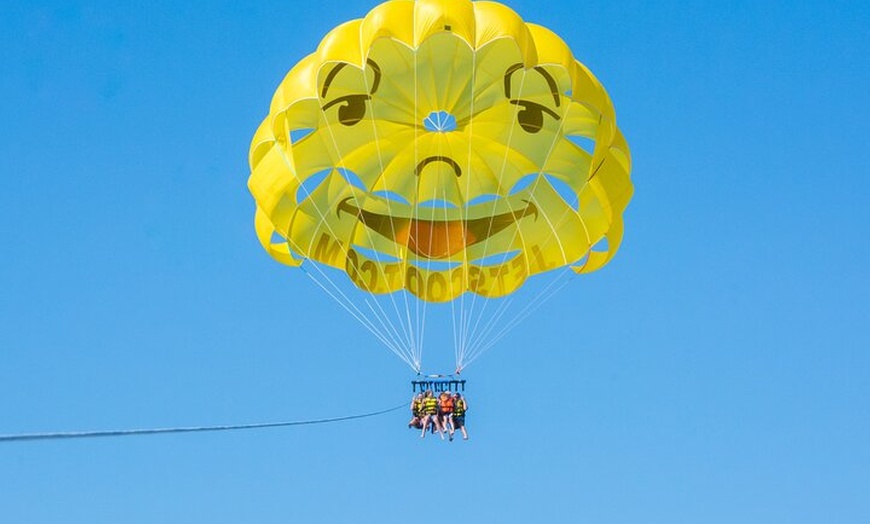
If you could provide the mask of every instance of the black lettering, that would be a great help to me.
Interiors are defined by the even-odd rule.
[[[445,278],[441,273],[435,272],[437,273],[431,273],[428,279],[427,286],[427,299],[438,302],[445,299],[447,288],[446,290],[447,283]]]

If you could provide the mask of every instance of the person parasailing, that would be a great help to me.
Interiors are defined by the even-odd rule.
[[[453,396],[453,406],[452,423],[454,427],[454,432],[456,429],[460,430],[463,436],[463,440],[468,440],[468,436],[465,425],[465,415],[468,409],[468,405],[464,397],[457,391]]]
[[[412,417],[408,424],[409,429],[414,428],[419,429],[423,427],[422,420],[423,393],[419,393],[413,397],[410,406]]]
[[[452,421],[454,409],[454,400],[450,393],[445,391],[439,397],[439,421],[443,429],[448,432],[449,440],[452,441],[454,433],[453,421]]]
[[[442,440],[444,440],[444,432],[439,420],[438,414],[439,410],[438,401],[431,390],[426,390],[423,400],[423,413],[421,439],[425,437],[426,431],[431,423],[437,429]]]

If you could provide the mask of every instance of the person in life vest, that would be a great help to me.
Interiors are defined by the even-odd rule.
[[[414,428],[419,429],[423,427],[422,420],[423,393],[420,393],[413,397],[410,406],[412,417],[408,424],[408,428]]]
[[[468,440],[468,436],[465,425],[465,415],[468,409],[468,405],[465,398],[458,392],[453,395],[453,406],[452,423],[454,427],[454,431],[457,429],[461,431],[464,440]]]
[[[421,438],[425,437],[426,431],[430,424],[434,424],[434,427],[437,429],[442,440],[444,440],[444,433],[438,417],[439,408],[438,401],[434,396],[432,390],[426,390],[422,403],[422,413],[423,413]]]
[[[454,410],[454,402],[453,398],[449,392],[442,392],[439,398],[439,413],[438,415],[441,426],[443,428],[448,432],[450,441],[453,441],[454,430],[452,418]]]

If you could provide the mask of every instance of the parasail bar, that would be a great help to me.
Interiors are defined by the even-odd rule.
[[[433,392],[465,391],[466,380],[416,380],[411,382],[413,392],[417,392],[419,387],[419,392],[423,392],[428,389],[435,391]]]

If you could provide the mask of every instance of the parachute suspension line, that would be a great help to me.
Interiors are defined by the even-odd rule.
[[[564,269],[560,271],[558,276],[551,280],[548,284],[541,292],[536,294],[532,299],[526,302],[524,306],[499,329],[493,337],[489,335],[500,324],[497,322],[489,323],[473,343],[474,348],[472,352],[476,352],[481,347],[489,347],[492,343],[504,337],[512,328],[518,324],[547,301],[566,285],[569,280],[566,276],[570,273]],[[502,316],[510,309],[505,306],[498,314]],[[561,284],[555,289],[553,289],[557,282]]]
[[[429,308],[429,300],[419,301],[422,302],[422,312],[420,326],[420,339],[425,341],[425,334]],[[437,200],[439,196],[438,189],[439,185],[433,185],[431,194],[422,196],[431,200]],[[443,108],[436,94],[436,100],[426,99],[428,108]],[[433,244],[434,236],[434,228],[429,228],[429,235],[428,242],[430,246]],[[444,156],[443,145],[443,140],[438,140],[438,152],[439,156]],[[446,202],[447,191],[446,186],[442,186],[442,191],[441,196],[446,198],[441,199]],[[419,203],[421,199],[419,185],[416,194]],[[437,206],[432,211],[434,219],[437,213]],[[449,246],[449,228],[447,231],[448,244]],[[431,269],[431,266],[427,266],[427,270]],[[446,216],[446,208],[444,212]]]
[[[416,368],[403,350],[392,341],[388,340],[386,336],[375,327],[371,322],[341,290],[315,263],[310,264],[316,268],[335,289],[336,293],[329,289],[313,275],[305,269],[304,265],[299,266],[307,276],[355,319],[392,352],[416,371]]]
[[[388,314],[383,308],[379,308],[380,312],[371,305],[369,298],[374,301],[376,299],[370,295],[362,300],[369,308],[371,315],[367,315],[357,307],[356,303],[328,276],[318,264],[312,262],[312,265],[318,272],[332,287],[353,309],[359,316],[365,319],[370,329],[376,332],[379,340],[383,341],[388,338],[392,344],[387,346],[394,351],[399,350],[404,355],[408,355],[408,358],[403,358],[407,363],[410,356],[409,344],[406,340],[403,345],[401,335],[390,320]],[[378,321],[382,329],[378,329],[372,320],[372,318]],[[330,295],[338,301],[337,297],[331,294]],[[413,369],[414,366],[409,363]]]
[[[490,322],[486,330],[475,343],[475,348],[470,352],[469,363],[477,358],[488,349],[492,347],[517,325],[548,301],[567,285],[571,276],[571,269],[563,268],[560,272],[559,276],[554,279],[521,310],[497,333],[489,338],[489,333],[497,323],[496,321]],[[588,229],[581,217],[581,223],[589,240]],[[560,222],[567,212],[567,208],[559,219]],[[558,282],[558,288],[553,288]],[[501,311],[497,316],[501,317]],[[555,234],[551,239],[556,238]]]
[[[508,330],[530,314],[566,286],[571,275],[571,271],[566,265],[562,269],[558,277],[551,281],[543,291],[539,294],[522,310],[517,315],[509,324],[510,327],[504,330],[495,336],[494,340],[498,340],[504,336]],[[567,265],[567,257],[558,236],[554,234],[547,239],[542,245],[542,247],[548,246],[550,242],[555,240],[563,254],[563,259]],[[586,236],[587,243],[590,247],[587,251],[587,257],[591,247],[591,238],[589,234],[589,230],[584,219],[578,215],[578,218]],[[548,223],[555,234],[555,229],[553,223],[558,224],[564,219],[570,208],[566,207],[556,221],[551,223],[548,217]],[[579,199],[579,194],[588,184],[588,179],[577,193]],[[558,282],[558,289],[550,290]]]
[[[402,344],[394,340],[394,344],[399,347],[402,354],[410,357],[403,356],[400,358],[416,371],[418,367],[414,362],[414,356],[413,343],[409,337],[407,347],[403,347]],[[394,333],[398,333],[389,316],[378,301],[374,300],[375,304],[379,312],[375,312],[375,309],[369,306],[375,316],[379,317],[381,325],[388,324],[390,325]],[[328,131],[329,135],[339,159],[345,158],[340,148],[333,129],[332,124],[325,114],[321,107],[321,112],[327,124],[326,127]],[[318,208],[318,213],[320,216],[321,222],[325,224],[332,234],[337,237],[322,213]],[[379,339],[383,342],[387,337],[387,333],[380,333]],[[341,159],[339,163],[342,168],[348,170]],[[331,209],[335,201],[330,201],[328,208]],[[388,347],[396,354],[395,348],[388,345]],[[367,230],[366,233],[371,239],[371,233]],[[364,314],[355,308],[359,314],[364,316]],[[335,198],[341,197],[339,192]],[[365,70],[363,70],[363,75],[365,78]],[[357,202],[358,206],[361,203]],[[380,262],[379,258],[376,259]]]
[[[308,271],[304,265],[300,265],[300,269],[319,287],[331,298],[350,314],[354,318],[369,331],[389,349],[407,363],[411,365],[401,348],[401,344],[394,338],[390,341],[387,340],[387,333],[381,331],[377,329],[345,294],[337,284],[321,269],[317,263],[311,262],[311,266],[318,272],[323,282],[316,276]],[[328,283],[334,290],[334,292],[327,287],[324,282]],[[332,233],[332,229],[328,226],[328,222],[324,222]]]
[[[558,277],[552,280],[541,293],[537,295],[521,310],[497,333],[484,344],[489,332],[496,324],[491,322],[486,332],[479,337],[480,344],[471,352],[472,356],[469,358],[469,362],[476,360],[479,356],[492,347],[517,325],[548,301],[567,285],[571,276],[571,270],[563,267]],[[585,221],[579,217],[587,238],[587,242],[591,242]],[[568,211],[566,208],[556,222],[560,222]],[[555,234],[549,239],[557,239]],[[558,282],[558,287],[553,288]],[[543,244],[547,245],[548,241]]]
[[[419,334],[421,341],[425,340],[425,335],[429,302],[428,300],[417,301],[422,303],[422,314],[420,318],[419,329]],[[438,189],[438,185],[433,185],[432,192],[430,195],[422,195],[433,201],[439,198]],[[434,233],[434,228],[429,227],[429,232],[428,245],[433,245]],[[441,106],[437,102],[433,105],[431,100],[427,100],[429,108]],[[439,140],[438,149],[439,156],[443,156],[442,144]],[[418,201],[422,200],[419,187],[416,193]],[[433,208],[432,217],[436,218],[437,208]],[[443,188],[441,196],[446,196],[446,188]],[[431,270],[431,265],[427,265],[427,270]],[[448,246],[449,244],[449,235],[448,237]]]
[[[558,140],[566,119],[564,115],[560,120],[557,132],[553,134],[553,139],[550,144],[541,166],[542,168],[538,173],[530,192],[534,194],[541,179],[543,178],[544,168],[549,161]],[[491,315],[476,340],[482,340],[493,328],[499,322],[514,300],[512,296],[500,304],[496,314]],[[546,212],[542,209],[541,213],[554,233],[550,238],[558,240],[556,227]],[[516,228],[510,244],[518,237],[525,247],[525,240],[522,235],[520,228]],[[567,257],[560,241],[559,247],[562,254],[564,264],[568,263]],[[556,222],[556,225],[563,220],[567,211],[567,207]],[[475,331],[479,327],[476,324]]]
[[[454,310],[452,317],[454,336],[455,369],[458,373],[462,368],[465,343],[464,329],[465,321],[465,305],[467,289],[463,289],[460,297],[458,321]],[[477,56],[478,50],[472,46],[472,62],[470,88],[471,94],[470,99],[468,131],[468,141],[466,171],[470,175],[472,162],[474,130],[473,126],[475,111],[474,112],[476,95],[475,91],[476,85]],[[471,183],[471,175],[465,178],[465,196],[469,196]],[[467,250],[463,250],[463,266],[468,267],[468,257]],[[467,200],[463,200],[460,216],[463,220],[462,213],[467,211]],[[467,274],[463,274],[463,284],[467,286]],[[455,301],[451,301],[452,308]]]
[[[518,315],[503,328],[500,332],[495,335],[485,344],[475,349],[472,353],[469,361],[473,361],[495,345],[515,327],[538,309],[558,292],[566,286],[569,280],[566,279],[561,282],[557,289],[553,290],[546,295],[542,295],[543,298],[529,303],[523,313]]]
[[[406,356],[407,351],[400,342],[398,334],[394,329],[392,333],[387,329],[379,330],[374,324],[356,305],[333,279],[316,263],[309,264],[316,270],[323,282],[301,266],[304,272],[334,300],[353,316],[389,349],[412,367]],[[324,282],[328,283],[335,292],[329,291]],[[377,313],[373,312],[375,317],[384,325]]]
[[[405,351],[401,350],[402,346],[394,337],[391,343],[387,341],[387,333],[379,331],[365,316],[345,294],[337,284],[321,269],[317,263],[312,262],[311,264],[326,282],[337,292],[338,296],[332,292],[316,277],[301,266],[306,275],[310,278],[334,300],[340,305],[367,329],[390,350],[413,368],[415,368],[404,355]],[[321,221],[327,228],[333,236],[337,237],[320,209],[315,207]],[[342,250],[347,254],[347,250],[344,245],[339,244]],[[310,192],[305,188],[306,195],[310,197]],[[310,251],[311,245],[308,246]]]
[[[414,131],[414,166],[419,165],[419,153],[418,142],[420,129],[418,122],[420,115],[419,107],[418,62],[418,58],[419,46],[413,50],[414,65],[413,70],[414,80],[413,84],[414,96],[414,115],[413,119]],[[414,320],[415,331],[411,331],[415,334],[417,345],[415,346],[419,352],[418,358],[418,362],[422,362],[423,340],[420,334],[420,300],[414,300],[414,309],[415,313]],[[414,210],[419,202],[420,178],[418,175],[415,180],[414,202],[412,202]],[[417,30],[415,21],[413,24],[413,42],[417,43]],[[404,263],[408,264],[409,250],[410,249],[406,248],[405,255],[406,259]],[[416,21],[417,2],[414,3],[414,20]]]
[[[568,279],[558,277],[553,280],[510,320],[505,324],[503,328],[491,337],[489,335],[504,315],[513,301],[513,296],[505,303],[501,304],[496,314],[492,316],[480,335],[475,341],[468,362],[475,360],[485,351],[493,346],[506,335],[512,329],[567,285]],[[552,154],[565,121],[564,117],[560,120],[558,133],[554,134],[542,166],[546,166]],[[568,261],[563,247],[556,232],[556,227],[547,214],[541,212],[554,234],[550,238],[559,242],[559,249],[562,253],[563,260],[567,265]],[[543,176],[543,168],[539,173],[530,192],[534,193]],[[555,224],[561,223],[568,211],[567,207],[559,217]],[[522,238],[522,234],[518,228],[513,235],[520,235],[521,242],[526,243]],[[552,288],[554,284],[561,280],[561,284],[554,291]],[[584,222],[584,230],[588,231]],[[568,272],[563,270],[563,274]]]
[[[501,339],[514,327],[527,317],[567,284],[567,279],[563,279],[562,284],[555,291],[548,293],[554,283],[561,279],[561,276],[550,283],[544,291],[528,302],[524,308],[508,321],[507,325],[485,344],[484,342],[509,309],[515,298],[513,296],[500,303],[496,313],[490,316],[482,329],[477,331],[480,320],[484,317],[483,313],[488,303],[484,304],[477,322],[472,330],[472,334],[478,333],[471,343],[471,347],[467,361],[462,364],[466,366]],[[534,194],[557,143],[566,120],[568,110],[559,121],[558,130],[553,137],[530,192]],[[556,227],[564,218],[568,211],[567,207],[555,223],[551,219],[545,211],[540,212],[553,232],[552,239],[556,239],[565,264],[569,263],[564,248],[558,238]],[[502,180],[514,126],[512,127],[499,179],[499,186]],[[525,241],[519,228],[515,228],[512,244],[519,234],[520,240],[525,247]],[[520,93],[524,87],[525,74],[520,85]],[[588,240],[588,229],[581,219]],[[514,115],[515,120],[519,110]]]
[[[444,204],[441,209],[445,222],[448,218],[448,209],[446,205],[448,201],[448,185],[437,184],[433,186],[431,195],[426,195],[433,200],[439,200]],[[448,137],[444,134],[438,142],[438,156],[443,157],[454,158]],[[443,98],[439,99],[436,92],[436,100],[427,100],[430,108],[438,108],[441,110],[451,109],[451,113],[455,113],[455,109],[448,106],[448,102],[446,94],[442,94]],[[425,337],[426,326],[428,315],[429,301],[423,301],[422,307],[423,309],[422,321],[420,333],[421,339]],[[433,244],[435,229],[429,227],[429,245]],[[451,246],[450,235],[450,228],[446,228],[445,233],[447,246]],[[451,85],[452,79],[453,68],[451,68],[448,73],[446,85]],[[436,206],[433,210],[433,219],[439,211]],[[454,300],[450,300],[451,310],[455,310]],[[455,336],[456,330],[454,321],[454,351],[455,349]],[[452,286],[452,282],[448,281],[444,286]],[[439,196],[439,186],[442,188]]]
[[[480,348],[475,348],[469,362],[477,358],[501,339],[512,329],[567,285],[568,279],[564,275],[570,275],[569,270],[565,269],[557,278],[550,282],[546,288],[531,301],[506,324],[504,328],[495,335],[485,344],[484,343],[493,327],[496,325],[501,316],[501,311],[491,319],[488,326],[474,344]],[[559,241],[554,224],[546,213],[542,213],[545,217],[554,233],[545,245],[551,240],[556,240],[563,256],[563,260],[567,265],[568,261],[564,249]],[[552,153],[559,134],[557,133],[547,153],[544,165],[547,163]],[[591,244],[587,226],[582,217],[578,217],[586,235],[587,243]],[[563,220],[569,208],[566,208],[555,222],[556,225]],[[540,176],[535,180],[532,193],[540,181]],[[587,180],[577,193],[581,191],[589,184]],[[560,281],[558,288],[553,291],[552,287]],[[563,118],[559,125],[560,132],[565,119]],[[544,174],[542,169],[539,175]]]
[[[380,331],[342,290],[316,263],[312,262],[310,265],[319,273],[320,277],[316,276],[307,270],[304,265],[300,265],[300,269],[317,285],[367,329],[397,355],[401,355],[403,353],[398,353],[400,346],[395,339],[387,340],[388,333]],[[328,283],[332,289],[328,288],[325,283]],[[407,361],[406,357],[399,357],[402,358]]]
[[[327,418],[296,421],[226,425],[161,428],[116,430],[36,433],[0,435],[0,443],[42,440],[55,440],[148,435],[175,433],[210,432],[261,429],[283,427],[322,424],[347,421],[377,416],[401,409],[407,406],[407,402],[403,402],[397,406],[377,411],[367,413]]]
[[[306,274],[357,320],[363,325],[390,350],[413,368],[414,366],[406,355],[410,353],[400,341],[401,338],[393,326],[392,334],[384,325],[383,319],[373,310],[373,315],[385,329],[379,330],[342,290],[320,267],[317,263],[312,263],[312,265],[325,281],[329,283],[339,296],[329,291],[315,276],[306,271]],[[321,220],[333,236],[337,236],[320,210],[316,208]],[[383,316],[387,317],[386,313],[381,309]]]
[[[417,344],[413,337],[413,332],[411,331],[410,312],[410,307],[408,301],[407,293],[403,293],[403,297],[405,305],[405,315],[407,325],[403,319],[402,312],[397,304],[393,293],[388,293],[390,301],[396,314],[396,323],[401,327],[408,345],[408,351],[414,364],[415,371],[420,371],[421,360],[422,354],[417,352]],[[373,135],[374,135],[381,177],[384,175],[385,169],[381,147],[380,138],[376,124],[375,107],[373,101],[371,104],[371,112],[372,116],[371,123]],[[392,199],[384,199],[386,200],[391,229],[395,230],[394,217],[392,210]],[[366,86],[366,91],[371,92],[371,87],[364,71],[363,76]],[[368,236],[371,242],[372,236],[372,232],[365,228]],[[376,259],[380,262],[378,250],[374,250]],[[363,49],[362,40],[362,36],[360,33],[360,48]],[[395,326],[390,322],[394,330]]]
[[[438,142],[438,156],[457,159],[453,152],[449,134],[443,134]],[[435,101],[439,110],[449,110],[450,115],[456,115],[458,107],[450,104],[451,89],[440,92],[441,98]],[[450,201],[448,197],[448,184],[443,184],[441,191],[442,212],[445,223],[449,220],[448,207],[446,203]],[[456,347],[455,336],[456,331],[454,318],[455,306],[455,300],[451,299],[450,301],[454,352]],[[445,85],[449,86],[453,85],[453,74],[457,67],[455,63],[448,70]],[[447,246],[452,246],[450,228],[448,227],[444,231]],[[463,196],[461,190],[458,195],[460,220],[463,220],[462,211]],[[447,289],[452,290],[453,282],[449,275],[444,285]],[[430,240],[434,235],[434,228],[430,228]],[[448,247],[448,261],[453,257]],[[432,190],[437,198],[437,186]],[[453,54],[454,62],[460,53]],[[464,177],[469,178],[467,169]],[[464,243],[464,237],[459,239]],[[453,102],[458,105],[458,100]],[[448,263],[448,275],[450,266]]]
[[[472,333],[472,338],[469,343],[469,354],[474,353],[476,346],[481,345],[488,335],[501,320],[509,309],[514,300],[514,297],[505,297],[501,301],[494,314],[490,316],[489,320],[480,331],[476,331]]]
[[[508,326],[493,338],[493,342],[501,338],[514,326],[551,298],[566,286],[572,274],[570,269],[563,267],[558,277],[551,281],[544,290],[540,293],[516,315],[516,318],[511,321]],[[578,217],[586,235],[587,243],[591,244],[588,228],[582,217]],[[558,241],[558,237],[554,234],[542,245],[545,246],[552,240]],[[557,223],[561,222],[568,211],[567,207],[556,222]],[[588,182],[581,187],[582,192]],[[556,290],[551,288],[558,283]],[[491,343],[486,346],[490,347]]]
[[[517,325],[530,315],[564,288],[568,283],[571,276],[571,269],[563,268],[557,278],[551,281],[543,291],[537,295],[512,319],[503,327],[503,329],[493,336],[484,345],[484,342],[488,336],[488,332],[483,334],[479,339],[480,343],[471,353],[470,362],[476,359],[487,350],[492,347]],[[588,230],[585,223],[581,217],[581,223],[586,233],[587,239],[589,239]],[[559,219],[560,222],[567,212],[567,208]],[[558,287],[554,289],[552,288],[558,281]],[[490,330],[495,324],[491,322]],[[555,235],[550,238],[556,238]]]
[[[493,330],[500,324],[501,320],[510,308],[515,299],[511,297],[501,304],[495,313],[481,330],[477,334],[475,340],[470,344],[471,348],[468,353],[466,365],[477,359],[483,352],[492,347],[513,329],[567,285],[570,275],[570,270],[562,269],[559,276],[549,283],[545,289],[528,301],[524,307],[511,317],[495,335],[490,336]],[[552,289],[556,282],[560,282],[556,289]]]
[[[378,301],[373,296],[370,300],[369,298],[364,299],[364,302],[373,316],[377,319],[384,330],[392,332],[394,337],[400,337],[395,327],[388,317],[386,317],[386,314],[382,317],[371,303],[373,301]],[[414,355],[410,352],[410,348],[405,348],[402,354],[407,354],[412,361]],[[416,371],[416,366],[409,362],[409,363]]]
[[[461,358],[456,367],[461,368],[466,366],[465,355],[467,348],[466,344],[471,339],[487,308],[489,301],[484,300],[476,320],[474,318],[474,312],[477,299],[477,293],[472,298],[466,325],[463,327],[463,345]],[[501,187],[509,157],[510,147],[513,137],[520,108],[517,103],[513,111],[513,115],[507,142],[504,152],[502,163],[497,182],[497,187]],[[483,253],[484,259],[488,254],[488,249],[490,237],[489,236],[484,240]],[[519,92],[522,93],[525,81],[525,73],[520,83]],[[496,201],[494,200],[492,205],[491,214],[496,212]],[[470,327],[473,320],[474,322],[474,328]]]
[[[498,188],[502,186],[505,172],[507,166],[518,115],[520,110],[520,106],[516,105],[513,113],[510,130],[505,148],[501,166],[497,183]],[[466,345],[470,342],[474,336],[482,319],[491,301],[485,299],[475,320],[474,315],[474,309],[477,296],[472,298],[472,311],[469,317],[469,324],[466,329]],[[483,253],[484,257],[488,256],[488,249],[490,238],[489,235],[484,242]],[[525,82],[525,73],[519,85],[519,93],[522,93]],[[494,200],[491,213],[495,213],[496,204]],[[470,325],[472,320],[474,320],[474,328]],[[463,368],[466,364],[464,361],[465,355],[463,355]]]
[[[495,335],[489,339],[486,343],[475,348],[469,354],[466,366],[474,361],[489,349],[493,347],[515,327],[554,296],[566,286],[571,279],[560,277],[552,281],[543,292],[527,303],[526,306]],[[556,282],[560,282],[557,288],[550,289]],[[569,270],[565,270],[562,275],[570,275]]]

